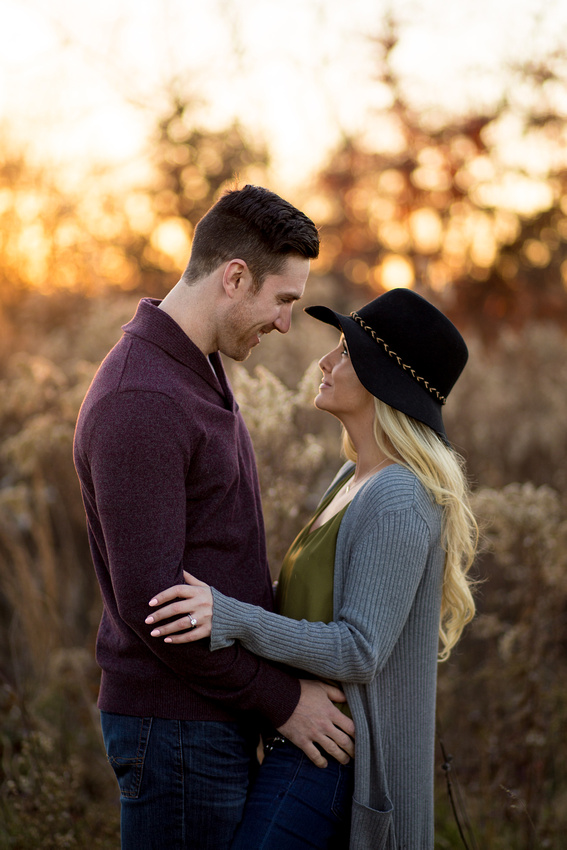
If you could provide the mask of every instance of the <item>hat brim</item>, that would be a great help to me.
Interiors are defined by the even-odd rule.
[[[335,327],[344,334],[353,367],[362,385],[374,396],[395,409],[429,426],[447,441],[442,415],[442,405],[401,366],[395,358],[387,354],[386,350],[350,316],[342,315],[325,306],[304,307],[304,312],[320,321]]]

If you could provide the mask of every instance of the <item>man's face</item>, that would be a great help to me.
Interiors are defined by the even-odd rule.
[[[294,303],[302,297],[309,272],[310,264],[309,260],[299,256],[290,256],[279,274],[267,275],[259,292],[254,294],[250,287],[232,307],[227,316],[220,343],[220,350],[226,355],[237,361],[245,360],[264,334],[269,333],[274,329],[281,333],[287,333],[291,325],[291,314]]]

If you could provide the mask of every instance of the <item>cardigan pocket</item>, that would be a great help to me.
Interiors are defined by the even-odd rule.
[[[387,797],[384,801],[386,807],[382,812],[364,805],[353,799],[352,808],[351,836],[349,850],[395,850],[396,844],[392,815],[393,815],[393,806]]]

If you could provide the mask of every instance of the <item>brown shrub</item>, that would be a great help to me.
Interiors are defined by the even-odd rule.
[[[471,361],[447,405],[447,431],[466,456],[477,486],[476,510],[485,527],[486,550],[479,559],[479,614],[448,663],[440,667],[439,718],[447,747],[452,751],[473,825],[484,846],[497,850],[551,846],[565,828],[567,785],[562,733],[567,720],[565,614],[567,533],[564,519],[566,434],[566,338],[553,327],[532,326],[521,335],[506,334],[490,351],[470,339]],[[60,846],[80,846],[103,809],[116,830],[114,781],[105,764],[95,707],[98,673],[92,658],[100,602],[87,545],[84,516],[71,455],[73,428],[80,403],[96,366],[120,334],[120,326],[134,313],[135,301],[75,301],[71,311],[58,314],[54,303],[29,305],[19,334],[11,324],[11,346],[2,348],[0,375],[0,664],[3,683],[0,690],[0,818],[10,826],[10,847],[44,846],[49,822]],[[272,571],[275,577],[283,554],[341,462],[336,421],[312,409],[319,371],[307,365],[334,345],[335,332],[301,317],[297,336],[264,339],[261,354],[271,369],[230,365],[236,395],[251,431],[258,459]],[[459,841],[446,813],[443,785],[439,783],[438,847],[455,847]],[[42,782],[50,792],[39,801],[35,790]]]
[[[567,702],[565,690],[567,671],[565,616],[567,612],[567,523],[563,498],[550,487],[529,484],[509,484],[500,490],[482,489],[474,496],[474,507],[484,529],[485,550],[479,559],[478,570],[484,582],[478,595],[478,614],[449,662],[440,668],[438,708],[441,730],[456,759],[473,820],[485,846],[495,848],[553,846],[567,825],[564,803],[567,780],[563,730],[567,721]]]

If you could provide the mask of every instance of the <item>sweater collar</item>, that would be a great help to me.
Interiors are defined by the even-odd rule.
[[[121,328],[124,332],[155,344],[172,357],[196,373],[226,399],[231,408],[237,408],[219,353],[213,352],[208,361],[203,353],[170,315],[159,309],[160,300],[144,297],[139,303],[134,317]]]

